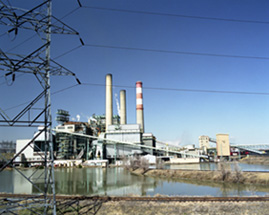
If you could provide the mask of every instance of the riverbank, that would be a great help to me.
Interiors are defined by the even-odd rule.
[[[174,180],[187,179],[203,181],[224,182],[250,184],[269,185],[269,171],[268,173],[264,172],[253,172],[231,171],[212,171],[190,170],[177,170],[155,169],[151,169],[146,171],[146,172],[142,169],[137,169],[133,171],[132,172],[131,170],[132,174],[141,175],[160,178],[169,180],[170,179]]]
[[[177,202],[173,201],[169,202],[161,202],[149,201],[145,202],[133,201],[121,201],[117,202],[109,202],[103,203],[96,215],[123,215],[127,214],[132,215],[160,215],[167,214],[171,215],[186,214],[203,214],[213,215],[217,214],[221,215],[248,214],[268,214],[269,206],[269,202],[206,202]]]
[[[269,156],[254,156],[250,155],[252,156],[248,156],[240,160],[240,163],[255,164],[269,165]]]
[[[150,214],[158,215],[167,214],[171,215],[184,214],[195,214],[199,215],[205,214],[212,215],[219,214],[223,215],[236,214],[268,214],[269,206],[269,201],[268,197],[232,197],[226,198],[204,197],[170,197],[159,195],[152,197],[138,197],[134,196],[126,197],[112,197],[108,196],[104,197],[70,196],[56,196],[57,207],[56,210],[62,214],[85,214],[108,215],[123,215],[127,214],[132,215],[152,215]],[[12,195],[0,195],[0,202],[6,204],[7,204],[5,209],[11,208],[12,209],[15,205],[10,205],[5,201],[11,201]],[[32,199],[26,196],[18,195],[15,197],[23,202],[27,201],[28,204],[32,203]],[[18,213],[27,215],[33,212],[26,209],[23,209]],[[35,211],[42,213],[43,209],[36,205]]]

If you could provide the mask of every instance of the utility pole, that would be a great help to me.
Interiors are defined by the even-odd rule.
[[[0,25],[5,25],[11,28],[5,33],[13,34],[17,37],[19,29],[25,29],[35,31],[41,39],[42,45],[29,54],[24,55],[7,53],[0,49],[0,72],[5,72],[5,78],[11,77],[12,83],[15,81],[15,78],[18,73],[29,74],[35,76],[43,91],[34,99],[14,117],[9,117],[0,107],[0,126],[15,127],[36,127],[43,123],[43,128],[39,130],[33,138],[0,169],[0,175],[5,168],[12,166],[16,158],[21,156],[27,147],[39,148],[35,144],[35,139],[44,134],[44,152],[40,148],[37,153],[41,159],[35,163],[42,163],[44,168],[40,168],[39,171],[35,171],[30,177],[25,175],[24,172],[14,166],[14,169],[18,171],[40,194],[36,195],[32,198],[22,201],[12,199],[5,199],[5,206],[0,208],[0,214],[18,214],[20,209],[25,209],[32,213],[43,208],[43,214],[56,214],[55,178],[54,177],[54,161],[52,129],[51,100],[51,88],[50,77],[53,75],[66,75],[75,77],[79,85],[80,82],[74,73],[53,60],[50,55],[51,39],[51,34],[68,34],[77,35],[82,45],[84,45],[82,40],[79,36],[79,33],[52,15],[52,0],[45,0],[40,4],[29,10],[27,10],[11,6],[8,1],[0,0]],[[40,188],[37,184],[36,178],[39,179],[43,177],[44,183],[44,188]],[[36,115],[32,116],[30,110],[41,110]],[[42,99],[44,106],[39,106]],[[78,0],[79,6],[81,5]],[[53,195],[48,195],[50,193]]]

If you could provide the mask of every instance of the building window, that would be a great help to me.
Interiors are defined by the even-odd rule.
[[[35,141],[34,144],[34,152],[41,152],[39,151],[44,152],[45,150],[45,146],[44,141]]]

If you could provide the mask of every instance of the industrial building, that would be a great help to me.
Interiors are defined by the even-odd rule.
[[[204,135],[203,136],[199,136],[199,147],[203,152],[204,153],[206,154],[207,152],[208,147],[209,149],[209,137]]]
[[[123,144],[123,142],[131,143],[139,145],[145,145],[151,147],[156,147],[156,141],[154,135],[150,133],[144,133],[144,115],[142,87],[142,82],[140,81],[136,83],[136,111],[137,124],[127,124],[126,111],[126,91],[121,89],[120,94],[120,120],[116,124],[114,119],[113,121],[113,110],[112,75],[108,74],[106,77],[106,126],[106,130],[103,137],[108,140],[99,141],[94,141],[94,146],[96,143],[97,148],[96,153],[99,153],[101,160],[105,158],[111,161],[123,158],[123,157],[135,154],[154,154],[154,149],[145,149],[138,146],[137,147],[128,145],[129,144]],[[113,140],[113,142],[109,142],[109,140]]]
[[[45,153],[45,134],[44,130],[38,137],[37,134],[45,128],[43,126],[39,126],[38,129],[38,131],[34,133],[34,135],[35,141],[31,143],[30,144],[31,139],[20,139],[16,140],[16,153],[17,153],[23,149],[29,142],[31,147],[27,147],[20,156],[21,157],[17,157],[15,161],[21,162],[25,162],[22,164],[26,166],[30,165],[31,162],[33,166],[34,165],[41,165],[44,158]],[[54,151],[57,151],[56,145],[54,143]],[[53,142],[55,142],[55,137],[53,134],[52,140],[53,138]],[[48,134],[47,132],[47,136],[48,138]]]
[[[230,148],[229,135],[227,134],[218,134],[216,135],[217,149],[217,155],[221,157],[226,156],[226,157],[230,156]]]
[[[126,113],[126,90],[120,90],[120,115],[113,115],[113,110],[112,75],[108,74],[106,77],[106,115],[92,115],[88,122],[73,122],[69,121],[69,115],[68,111],[58,109],[56,120],[60,125],[55,127],[55,139],[54,143],[56,159],[83,159],[87,160],[94,159],[106,159],[112,162],[121,159],[126,156],[137,154],[154,154],[156,153],[154,149],[141,147],[143,145],[156,148],[156,139],[152,133],[144,133],[145,129],[144,122],[144,115],[142,87],[142,82],[140,81],[136,83],[136,98],[137,124],[127,124]],[[41,139],[38,143],[41,150],[44,145]],[[33,156],[32,155],[29,151],[29,156]]]
[[[205,135],[199,136],[199,148],[202,150],[203,154],[207,154],[209,155],[213,154],[214,156],[216,155],[219,157],[229,157],[231,152],[230,153],[230,148],[229,135],[227,134],[216,134],[216,139],[210,138],[210,137]],[[209,142],[215,143],[216,145],[216,147],[210,148]]]
[[[199,163],[199,158],[204,158],[208,155],[212,156],[209,150],[209,142],[216,142],[216,153],[213,153],[213,156],[224,157],[230,156],[229,134],[217,134],[216,140],[204,135],[199,137],[199,144],[200,150],[196,150],[194,146],[188,149],[185,145],[185,151],[181,148],[170,148],[165,143],[165,149],[161,148],[156,148],[156,137],[151,133],[145,133],[143,95],[143,85],[141,81],[136,82],[136,124],[128,124],[126,115],[126,90],[120,90],[120,115],[113,115],[113,88],[112,75],[107,73],[106,78],[105,115],[97,115],[93,114],[91,118],[86,122],[75,122],[69,121],[69,115],[68,111],[58,109],[56,120],[59,124],[54,130],[55,134],[53,136],[54,156],[56,160],[104,160],[116,163],[117,160],[121,160],[125,157],[137,154],[144,155],[148,154],[153,155],[173,157],[175,159],[185,159],[189,157],[198,158],[194,161]],[[37,161],[45,150],[45,135],[43,131],[35,140],[22,154],[21,160],[30,161]],[[16,152],[20,151],[31,140],[17,140]],[[243,148],[237,146],[233,145],[233,147]]]
[[[89,158],[89,153],[92,149],[91,144],[91,140],[88,138],[81,136],[75,135],[73,134],[77,133],[88,135],[92,135],[93,133],[92,129],[88,123],[80,122],[65,122],[64,124],[56,126],[55,143],[57,147],[56,154],[58,159],[79,159],[83,158],[88,160]],[[64,132],[68,132],[72,133],[72,134],[66,133]]]

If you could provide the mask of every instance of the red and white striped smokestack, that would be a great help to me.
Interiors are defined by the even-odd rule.
[[[141,127],[141,132],[144,133],[144,121],[143,104],[143,100],[142,87],[142,83],[143,82],[140,81],[136,82],[136,109],[137,125],[138,123]]]

